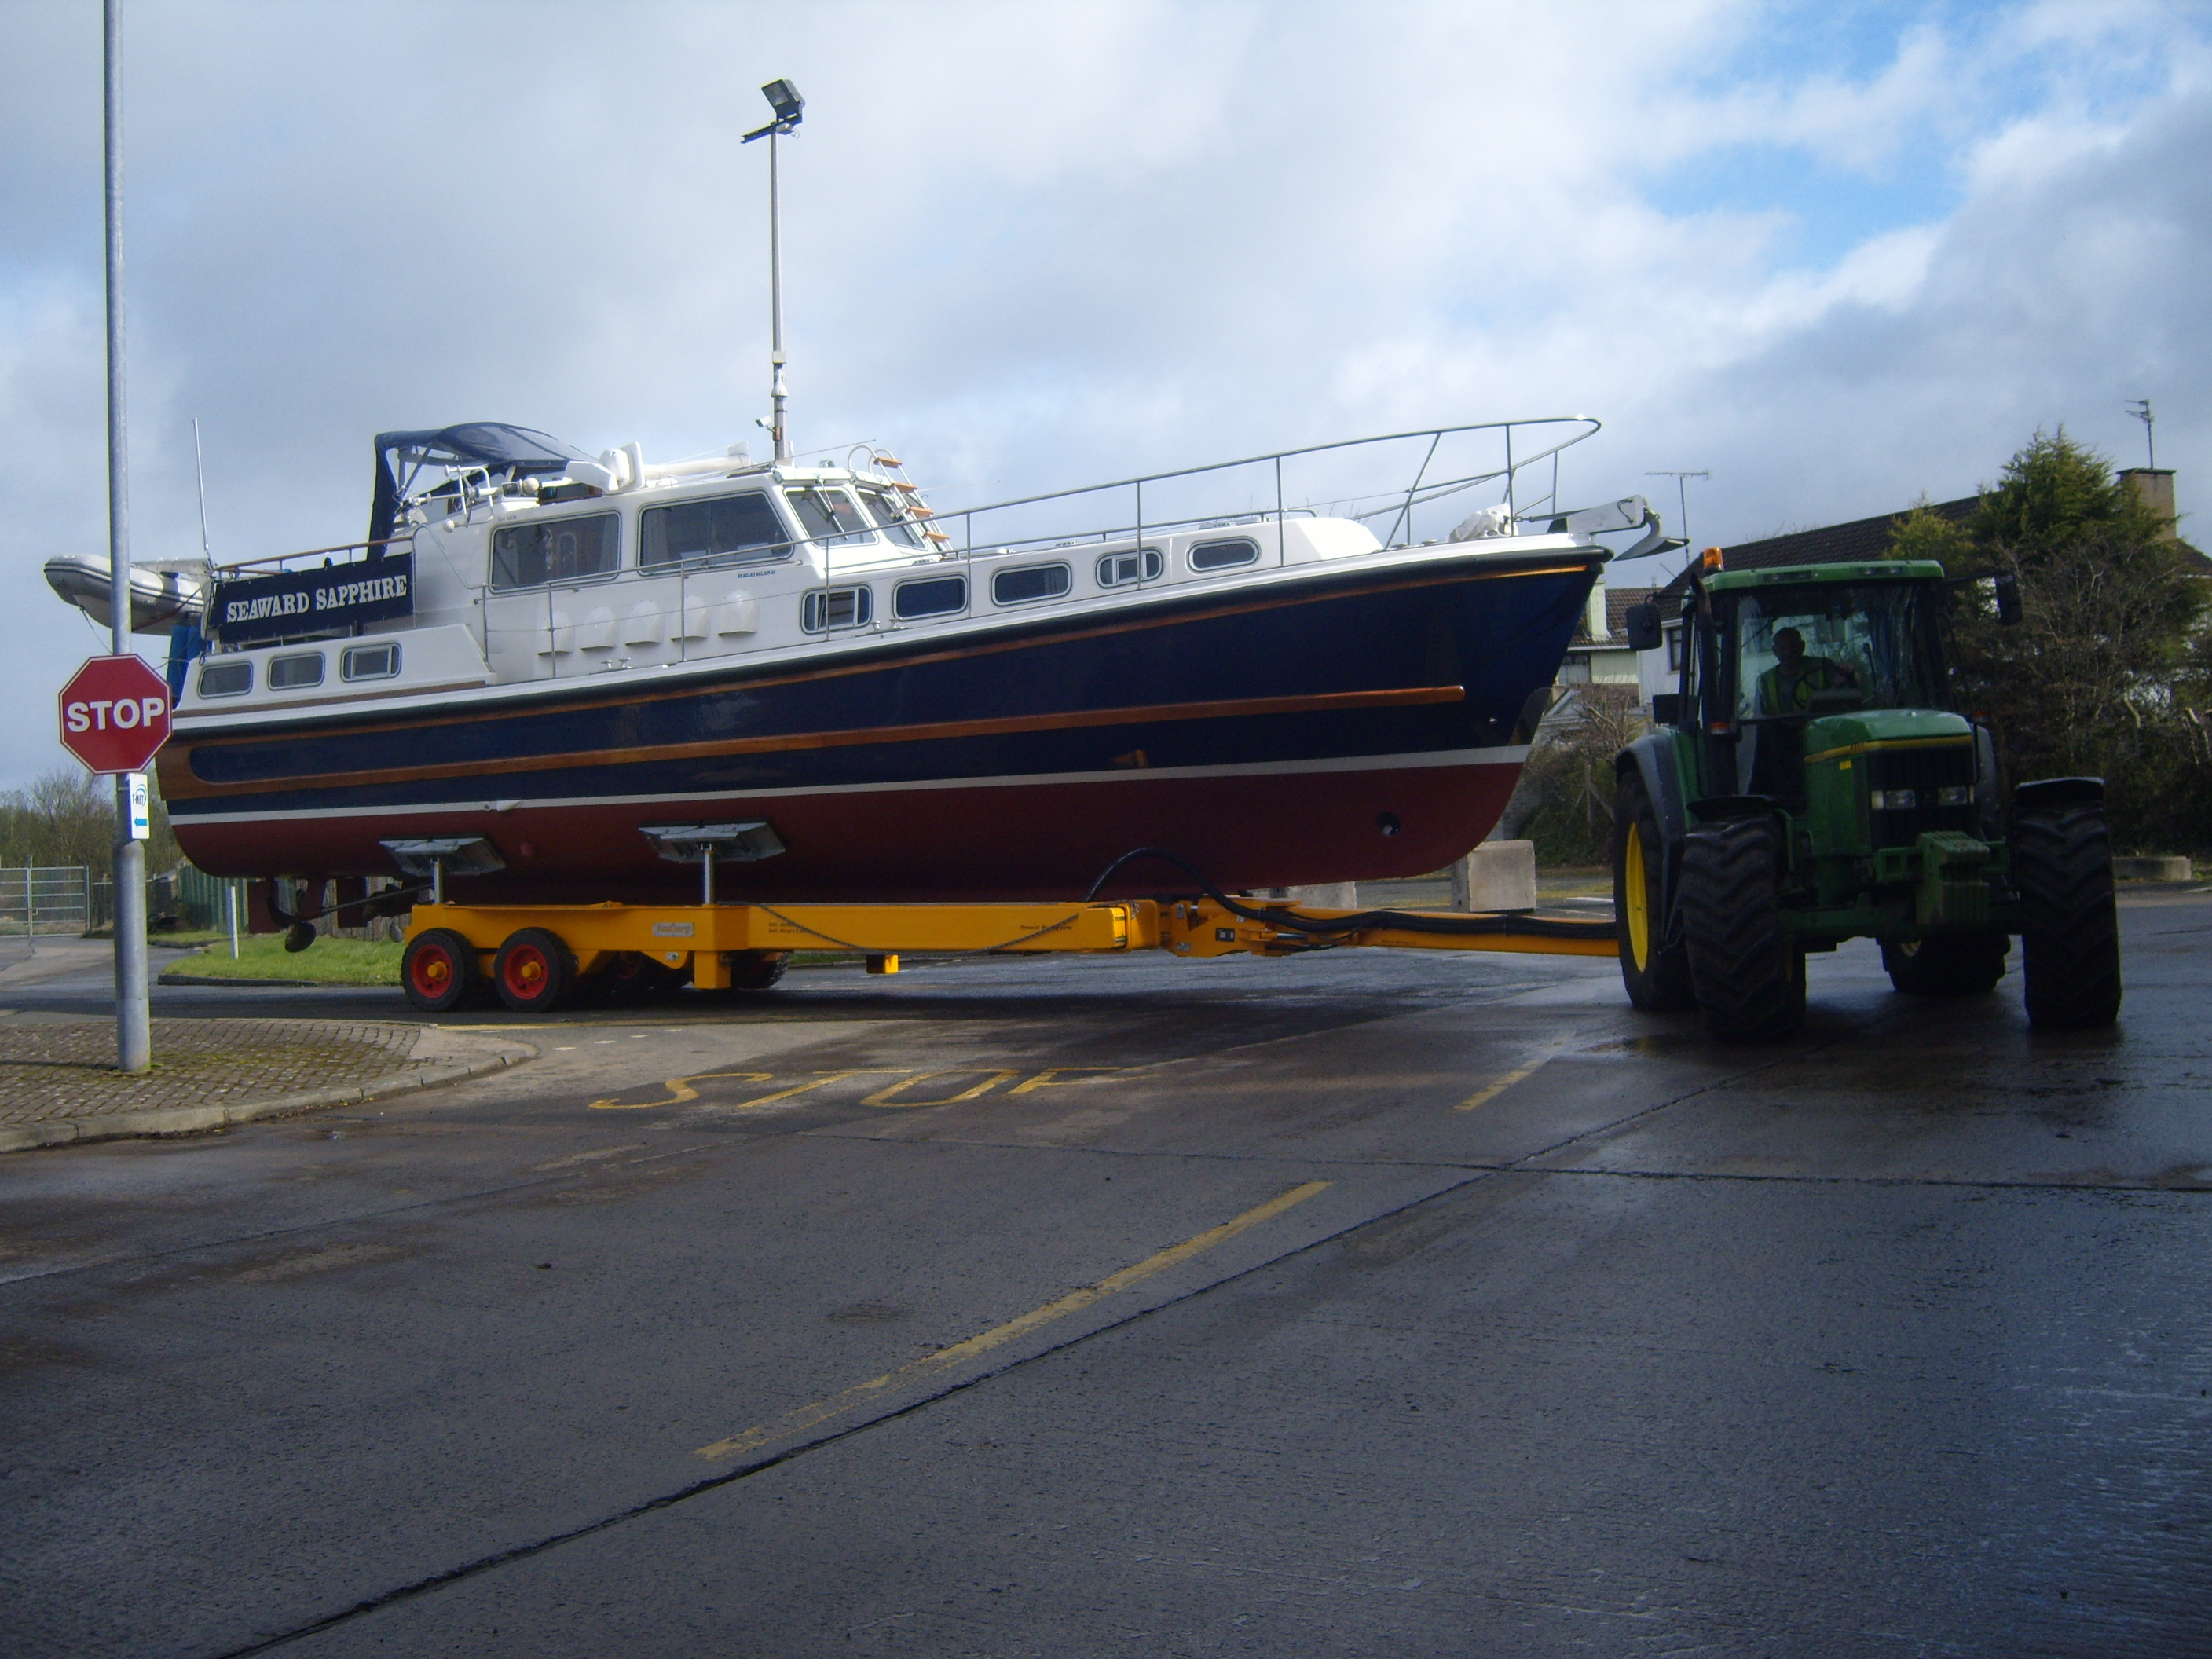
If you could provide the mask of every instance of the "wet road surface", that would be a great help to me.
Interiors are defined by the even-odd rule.
[[[2153,893],[2123,910],[2130,1000],[2117,1033],[2031,1035],[2011,976],[1991,998],[1929,1005],[1893,995],[1867,945],[1814,960],[1807,1034],[1776,1050],[1717,1050],[1686,1020],[1629,1011],[1610,966],[1561,958],[1340,952],[1293,962],[975,961],[878,978],[803,970],[758,1002],[518,1024],[544,1057],[511,1073],[416,1099],[184,1139],[75,1147],[0,1160],[0,1626],[9,1654],[2185,1655],[2212,1651],[2212,1066],[2205,1016],[2212,902]],[[396,995],[163,991],[156,1011],[405,1017]],[[96,979],[11,988],[12,1018],[103,1006]]]

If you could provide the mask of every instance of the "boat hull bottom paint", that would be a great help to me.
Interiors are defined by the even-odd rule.
[[[1517,779],[1525,750],[1504,748],[1449,757],[1425,755],[1308,763],[1295,769],[1227,769],[1208,775],[1130,775],[659,800],[309,814],[275,820],[174,823],[182,848],[198,866],[216,875],[388,873],[392,866],[380,841],[404,836],[486,836],[508,864],[504,872],[456,879],[454,895],[470,902],[692,900],[699,893],[699,871],[659,860],[639,829],[649,823],[764,819],[788,848],[768,861],[717,865],[716,895],[724,900],[856,901],[894,893],[915,901],[1062,899],[1081,896],[1068,872],[1100,872],[1121,854],[1147,845],[1178,852],[1222,887],[1238,890],[1425,875],[1463,855],[1494,826]],[[1190,890],[1188,876],[1152,860],[1127,867],[1101,895],[1110,898]]]

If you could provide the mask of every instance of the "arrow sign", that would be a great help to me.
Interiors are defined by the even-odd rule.
[[[59,693],[60,742],[90,770],[100,775],[142,771],[171,734],[170,693],[164,679],[135,654],[94,656],[85,662]]]

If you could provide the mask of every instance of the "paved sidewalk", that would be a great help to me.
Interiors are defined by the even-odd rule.
[[[143,1077],[126,1077],[115,1070],[112,1020],[0,1020],[0,1152],[115,1137],[197,1132],[322,1106],[349,1104],[483,1074],[534,1057],[536,1049],[514,1041],[421,1026],[362,1022],[240,1018],[156,1018],[153,1023],[154,1068]]]

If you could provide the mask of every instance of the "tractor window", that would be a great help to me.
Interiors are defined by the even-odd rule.
[[[1732,628],[1735,712],[1739,720],[1800,719],[1863,708],[1944,708],[1942,665],[1923,592],[1917,584],[1870,583],[1793,586],[1743,592],[1737,599]]]

